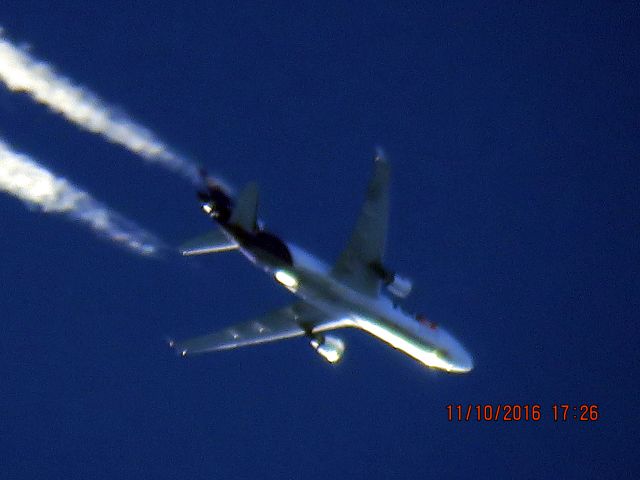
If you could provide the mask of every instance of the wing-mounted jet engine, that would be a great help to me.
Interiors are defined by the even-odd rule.
[[[392,276],[392,280],[388,283],[386,283],[386,287],[389,292],[395,296],[402,299],[406,298],[411,292],[413,286],[412,281],[407,278],[394,273]]]
[[[318,335],[311,338],[310,344],[317,352],[320,355],[328,362],[334,364],[340,361],[343,356],[345,349],[345,344],[340,338],[328,335]]]
[[[387,290],[393,295],[398,298],[404,299],[411,293],[413,285],[411,280],[396,273],[389,270],[380,263],[375,263],[370,265],[376,274],[378,274],[383,281]]]

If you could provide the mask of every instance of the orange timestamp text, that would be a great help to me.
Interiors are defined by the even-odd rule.
[[[447,420],[451,422],[456,421],[461,422],[465,421],[488,422],[537,422],[542,420],[544,416],[543,409],[540,404],[450,404],[446,406]],[[577,405],[565,404],[553,404],[550,409],[552,421],[559,422],[575,421],[586,422],[596,422],[600,417],[598,405],[592,404],[581,404]]]

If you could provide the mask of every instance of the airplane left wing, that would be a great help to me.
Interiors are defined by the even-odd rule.
[[[178,342],[171,342],[170,345],[183,355],[194,354],[231,349],[239,347],[264,343],[305,335],[315,325],[328,319],[324,313],[309,305],[299,302],[272,312],[266,315],[225,329],[214,333]]]

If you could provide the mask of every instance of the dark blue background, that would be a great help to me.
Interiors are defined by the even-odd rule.
[[[472,1],[429,6],[414,3],[265,4],[140,2],[64,3],[17,2],[2,7],[0,21],[14,41],[32,44],[34,54],[131,114],[184,154],[238,185],[255,178],[261,185],[261,212],[269,227],[330,261],[344,244],[359,209],[375,144],[384,146],[394,167],[388,264],[414,279],[416,287],[405,308],[424,311],[456,333],[475,356],[476,369],[466,377],[432,373],[360,332],[344,332],[349,352],[338,368],[326,366],[301,339],[182,361],[165,348],[165,334],[179,338],[206,332],[286,304],[291,297],[235,254],[195,259],[172,257],[159,261],[133,256],[60,217],[27,211],[15,198],[0,196],[0,312],[0,461],[3,478],[529,478],[612,477],[638,474],[638,305],[639,15],[637,2],[479,5]],[[25,97],[0,90],[0,135],[174,245],[209,228],[187,182],[73,126]],[[540,403],[544,418],[540,423],[448,423],[445,406],[450,403]],[[593,423],[551,421],[553,403],[599,404],[601,419]]]

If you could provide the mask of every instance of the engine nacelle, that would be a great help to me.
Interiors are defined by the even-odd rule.
[[[405,298],[411,293],[413,285],[411,280],[400,276],[396,274],[393,274],[392,279],[386,286],[387,289],[390,293],[399,298]]]
[[[310,344],[324,359],[333,364],[339,362],[343,356],[345,349],[345,343],[339,338],[327,335],[319,335],[311,339]]]
[[[370,268],[382,279],[388,291],[396,297],[404,299],[411,293],[413,284],[410,280],[395,273],[385,267],[385,266],[378,262],[370,263]]]

